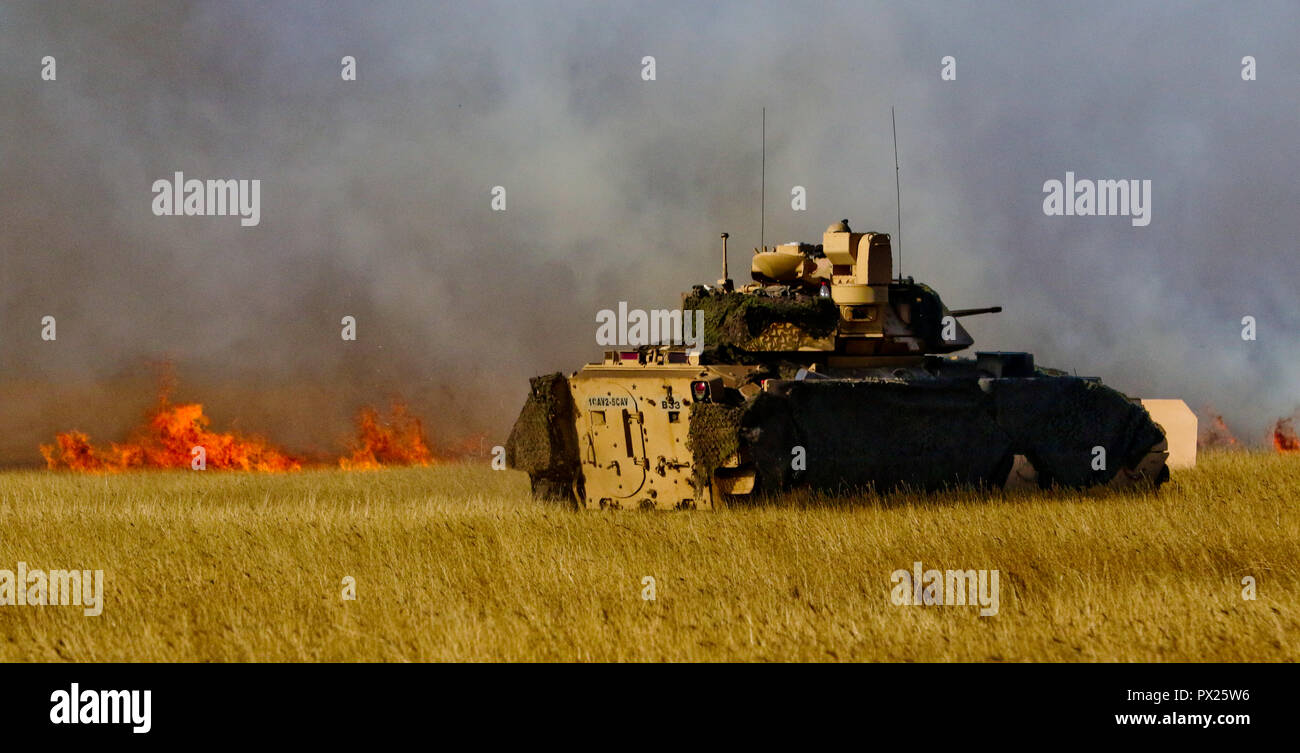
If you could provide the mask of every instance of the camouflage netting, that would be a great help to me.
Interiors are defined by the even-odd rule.
[[[920,488],[939,488],[945,485],[991,483],[1000,471],[1003,477],[1010,467],[1001,468],[1008,449],[1007,441],[1000,437],[985,395],[974,380],[908,383],[897,380],[867,379],[847,381],[819,380],[787,383],[785,391],[760,393],[745,416],[742,429],[759,472],[759,482],[764,489],[779,489],[800,481],[832,492],[873,485],[886,490],[904,483]],[[799,473],[791,469],[791,449],[797,445],[805,449],[806,471]]]
[[[572,399],[566,379],[559,373],[531,378],[530,394],[508,438],[506,445],[506,459],[509,466],[529,473],[534,495],[543,498],[572,499],[571,485],[577,473],[579,460]]]
[[[828,298],[797,299],[777,298],[732,292],[726,293],[689,294],[683,300],[683,310],[702,310],[705,316],[704,337],[705,350],[730,355],[736,350],[747,350],[753,341],[774,323],[787,323],[814,338],[826,337],[833,333],[838,321],[837,306]]]
[[[721,466],[739,447],[739,431],[744,408],[712,403],[697,403],[691,408],[687,446],[695,462],[695,483],[701,488],[709,483],[712,470]]]
[[[1164,436],[1143,409],[1114,390],[1082,378],[996,379],[986,394],[973,379],[907,383],[899,380],[814,380],[789,383],[777,391],[761,393],[742,410],[740,433],[758,469],[760,488],[771,490],[800,484],[833,491],[873,485],[882,491],[905,484],[913,488],[937,489],[956,484],[999,485],[1005,480],[1015,454],[1025,455],[1036,466],[1042,485],[1084,486],[1109,482],[1122,466],[1133,465]],[[806,448],[806,471],[791,470],[791,449],[797,445]],[[1093,470],[1093,447],[1105,447],[1108,459],[1104,470]]]
[[[1028,456],[1040,473],[1063,485],[1079,486],[1111,480],[1120,467],[1132,467],[1155,445],[1164,439],[1164,433],[1151,419],[1146,410],[1117,391],[1098,382],[1068,377],[1051,379],[1021,380],[1012,379],[995,382],[994,407],[999,426],[1006,432],[1017,452]],[[1107,472],[1092,471],[1093,449],[1097,445],[1106,449]]]

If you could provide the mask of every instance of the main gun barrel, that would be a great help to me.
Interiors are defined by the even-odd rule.
[[[954,310],[950,310],[949,314],[954,317],[959,317],[992,313],[999,313],[1003,310],[1001,306],[991,306],[993,307],[975,308]]]

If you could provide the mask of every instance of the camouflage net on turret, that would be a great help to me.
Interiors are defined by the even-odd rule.
[[[719,360],[735,360],[741,351],[770,349],[757,346],[756,340],[774,324],[782,324],[808,338],[822,338],[830,336],[835,330],[838,320],[837,306],[828,298],[779,298],[733,292],[729,293],[691,293],[684,298],[683,305],[684,310],[699,310],[704,312],[704,349],[706,354],[716,354]]]
[[[573,404],[567,381],[561,373],[548,374],[530,379],[530,395],[508,438],[505,448],[507,464],[511,467],[528,472],[532,481],[534,495],[543,498],[572,499],[571,486],[577,472],[579,461]]]

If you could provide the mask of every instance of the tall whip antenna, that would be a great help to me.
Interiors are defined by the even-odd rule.
[[[761,188],[760,211],[760,240],[764,251],[766,250],[765,245],[765,106],[762,109],[762,147],[761,170]]]
[[[902,269],[901,228],[901,198],[900,173],[898,159],[898,149],[897,142],[896,123],[893,106],[891,106],[891,125],[893,129],[894,150],[896,173],[896,199],[898,234],[897,246],[898,252],[899,268],[898,275],[900,282],[903,278]]]

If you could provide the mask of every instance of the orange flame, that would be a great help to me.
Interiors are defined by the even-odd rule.
[[[1225,423],[1222,415],[1215,413],[1210,413],[1211,419],[1207,426],[1202,429],[1198,438],[1198,447],[1203,448],[1233,448],[1238,447],[1240,443]]]
[[[367,407],[362,409],[357,419],[357,438],[350,456],[339,458],[339,467],[346,469],[372,469],[390,465],[415,465],[426,466],[435,462],[434,455],[430,448],[420,420],[407,414],[405,405],[394,403],[391,407],[389,419],[383,421],[375,409]]]
[[[1300,452],[1300,437],[1298,437],[1291,418],[1285,418],[1277,421],[1273,430],[1272,437],[1274,448],[1279,452]]]
[[[94,448],[86,434],[76,431],[56,434],[55,445],[42,445],[40,449],[49,469],[66,469],[82,471],[117,471],[140,468],[191,468],[199,456],[195,449],[201,447],[206,468],[225,470],[287,471],[301,469],[302,463],[258,437],[245,437],[232,433],[218,433],[207,430],[211,419],[204,415],[201,404],[170,404],[165,393],[160,397],[158,407],[126,443],[110,443],[109,448]]]
[[[95,472],[108,472],[148,468],[196,468],[196,447],[202,447],[205,469],[259,471],[288,471],[301,469],[308,462],[278,449],[262,438],[212,432],[201,404],[172,404],[168,399],[176,383],[170,364],[163,364],[158,404],[143,423],[129,435],[128,441],[96,448],[84,432],[70,431],[56,434],[54,444],[39,446],[48,468]],[[344,469],[372,469],[390,465],[427,466],[437,462],[420,420],[408,413],[404,404],[394,402],[386,419],[375,408],[363,407],[356,418],[356,435],[348,454],[338,459],[337,465]],[[477,435],[451,447],[444,458],[483,459],[487,440]]]

